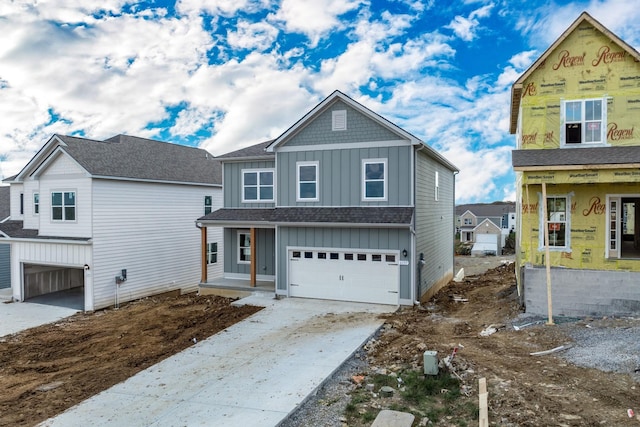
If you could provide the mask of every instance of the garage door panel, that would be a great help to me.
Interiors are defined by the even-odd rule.
[[[347,250],[327,252],[309,249],[289,252],[289,276],[290,296],[388,304],[398,304],[399,274],[399,268],[395,260],[396,256],[387,252],[372,253]]]

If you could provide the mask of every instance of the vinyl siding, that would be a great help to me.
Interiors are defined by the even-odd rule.
[[[423,153],[417,151],[416,158],[416,252],[416,261],[418,261],[420,252],[424,254],[425,264],[421,269],[420,295],[422,295],[433,286],[453,276],[453,238],[455,231],[454,200],[454,173]],[[435,198],[435,174],[438,170],[439,182],[439,192],[437,202]]]
[[[406,206],[411,205],[411,169],[405,165],[410,164],[412,147],[408,145],[399,147],[356,148],[352,149],[300,151],[278,153],[277,189],[278,206]],[[363,201],[363,179],[362,162],[366,159],[387,159],[387,201]],[[297,170],[296,163],[302,161],[318,161],[318,178],[319,202],[297,202]]]
[[[286,292],[287,286],[287,255],[286,250],[288,246],[345,249],[397,250],[401,252],[404,248],[410,251],[411,245],[411,236],[409,230],[405,229],[338,228],[279,227],[278,232],[279,249],[278,260],[278,273],[277,290]],[[411,292],[410,265],[400,266],[400,299],[411,299]]]
[[[127,269],[127,281],[119,286],[120,301],[133,300],[144,296],[176,289],[186,292],[196,290],[201,276],[201,254],[200,231],[195,225],[195,219],[204,214],[204,196],[213,195],[213,210],[221,207],[221,190],[213,187],[128,182],[104,180],[94,180],[93,230],[94,252],[93,272],[95,309],[113,304],[115,289],[115,278],[123,269]],[[219,267],[224,263],[221,229],[212,227],[208,231],[208,242],[219,241]],[[220,275],[221,266],[213,271]]]
[[[274,229],[256,229],[257,261],[257,275],[262,276],[275,276],[275,233]],[[225,273],[250,275],[250,264],[238,264],[238,239],[237,235],[240,230],[249,232],[249,229],[226,228],[224,231],[224,245],[226,253],[224,269]]]
[[[39,193],[39,183],[37,180],[29,179],[25,180],[23,189],[24,195],[24,228],[29,229],[39,229],[39,214],[35,214],[35,210],[33,201],[34,197],[34,193]]]
[[[11,287],[11,271],[10,256],[11,248],[9,244],[4,243],[0,243],[0,289],[7,288]]]
[[[23,220],[23,216],[20,212],[20,194],[24,192],[24,184],[10,184],[10,215],[12,220]]]
[[[238,207],[252,208],[273,207],[276,203],[262,203],[258,202],[242,203],[242,170],[247,169],[275,169],[275,161],[257,161],[255,162],[227,162],[223,164],[224,200],[224,207],[231,208],[240,208]],[[277,189],[274,182],[274,201],[277,194]],[[275,170],[274,172],[274,180],[275,182]]]
[[[336,101],[328,107],[295,135],[291,140],[287,141],[286,146],[297,146],[312,145],[335,144],[374,141],[387,141],[400,139],[399,135],[391,131],[385,127],[375,122],[365,115],[354,109],[341,101]],[[339,131],[332,131],[332,112],[338,110],[347,110],[347,129]]]

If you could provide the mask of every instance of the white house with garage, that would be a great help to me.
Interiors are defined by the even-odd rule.
[[[11,246],[11,284],[13,299],[17,301],[40,301],[44,298],[50,303],[75,301],[74,308],[91,311],[150,295],[171,291],[189,292],[197,290],[202,269],[206,269],[210,277],[222,276],[222,229],[213,227],[207,229],[207,255],[202,266],[198,247],[202,232],[196,228],[193,219],[222,207],[221,164],[204,150],[163,142],[123,135],[100,141],[69,136],[53,135],[17,175],[4,180],[10,187],[11,209],[9,219],[0,224],[0,242]]]
[[[201,292],[260,289],[282,296],[408,305],[431,296],[452,279],[454,264],[454,178],[457,168],[424,142],[340,92],[336,90],[276,139],[217,157],[223,164],[224,207],[198,218],[197,223],[204,230],[210,227],[223,227],[224,271],[222,279],[210,279],[203,270]],[[202,258],[206,256],[207,240],[202,238]]]

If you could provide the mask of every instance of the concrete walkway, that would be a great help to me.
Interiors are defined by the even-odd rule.
[[[253,296],[236,302],[267,307],[252,316],[170,358],[87,400],[56,417],[45,421],[41,426],[207,426],[272,427],[278,425],[290,413],[367,340],[383,324],[378,314],[394,311],[397,307],[290,298],[277,300],[269,296]]]

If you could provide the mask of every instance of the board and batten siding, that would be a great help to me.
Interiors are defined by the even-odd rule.
[[[338,100],[330,105],[321,113],[307,124],[304,128],[297,132],[296,135],[286,142],[286,146],[298,146],[332,144],[344,144],[360,142],[387,141],[396,140],[400,139],[398,134],[383,126],[373,120],[362,113],[352,108],[342,101]],[[333,111],[346,110],[346,130],[332,130],[332,117]]]
[[[267,228],[257,228],[256,231],[257,258],[256,273],[260,280],[272,280],[275,275],[275,230]],[[227,256],[225,260],[224,273],[230,273],[230,277],[236,277],[239,275],[248,277],[250,273],[250,263],[238,263],[238,232],[250,232],[250,229],[234,228],[224,228],[224,244]]]
[[[15,241],[11,244],[11,271],[13,295],[16,300],[24,301],[24,293],[22,287],[22,264],[28,264],[75,268],[83,268],[85,264],[91,266],[92,264],[92,245],[88,243],[53,243],[44,240],[40,241],[29,241],[27,242]],[[85,286],[90,286],[92,283],[85,283]],[[84,309],[91,309],[89,306]]]
[[[455,227],[454,204],[454,173],[449,169],[418,150],[416,157],[416,211],[415,215],[416,247],[416,261],[420,253],[424,254],[425,263],[421,268],[420,296],[430,295],[440,287],[444,286],[453,277],[454,259],[454,239]],[[438,171],[438,200],[435,199],[435,175]]]
[[[274,169],[275,167],[275,161],[268,161],[236,162],[223,162],[223,169],[224,197],[224,208],[257,208],[272,207],[276,204],[274,202],[266,203],[257,202],[243,203],[242,198],[243,187],[242,186],[242,170],[249,169]],[[274,192],[277,193],[275,186],[274,181]],[[274,171],[274,180],[275,182],[275,170]],[[274,195],[274,201],[276,196]]]
[[[11,246],[6,243],[0,243],[0,289],[9,288],[11,287],[11,262],[10,264],[11,256]]]
[[[178,289],[184,292],[196,291],[201,277],[201,233],[194,221],[204,214],[204,196],[213,195],[213,210],[222,207],[222,189],[214,187],[155,183],[145,183],[96,179],[93,184],[94,194],[93,234],[94,256],[94,308],[102,308],[114,304],[116,280],[122,269],[127,269],[127,281],[118,286],[119,298],[121,302],[159,293]],[[223,261],[223,250],[221,229],[212,226],[208,230],[208,242],[219,241],[218,256],[219,268],[209,272],[220,275]]]
[[[299,227],[278,227],[278,238],[280,251],[278,255],[278,277],[276,286],[279,293],[286,294],[288,277],[287,264],[288,260],[287,247],[308,247],[330,249],[392,250],[400,252],[404,249],[411,250],[411,235],[409,229],[363,228],[321,228]],[[409,265],[400,265],[400,300],[411,300],[411,274]]]
[[[294,151],[278,152],[277,187],[278,206],[408,206],[412,204],[411,195],[411,168],[404,166],[410,164],[413,147],[408,144],[405,146],[361,148],[328,150]],[[363,201],[363,161],[369,159],[386,159],[387,165],[387,201]],[[318,161],[319,188],[319,202],[296,202],[297,192],[297,162]]]

